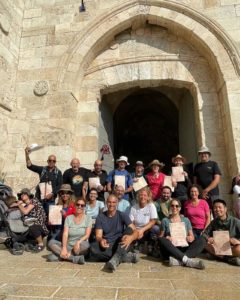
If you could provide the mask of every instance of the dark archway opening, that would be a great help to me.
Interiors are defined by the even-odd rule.
[[[122,155],[127,155],[132,167],[137,160],[142,160],[146,164],[156,158],[162,161],[166,164],[165,171],[169,170],[171,165],[171,158],[179,152],[179,131],[178,127],[179,121],[179,117],[178,110],[174,103],[162,93],[149,89],[141,89],[129,95],[120,103],[115,112],[113,117],[114,143],[114,157],[116,158]]]

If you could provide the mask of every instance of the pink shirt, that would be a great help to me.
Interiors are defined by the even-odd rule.
[[[158,177],[156,178],[154,177],[152,172],[151,172],[146,175],[146,176],[148,184],[152,193],[152,197],[154,201],[155,201],[161,197],[161,189],[164,183],[165,174],[160,172]]]
[[[198,229],[204,229],[206,222],[207,214],[210,213],[209,207],[208,203],[204,200],[203,199],[199,199],[199,203],[196,207],[192,205],[190,200],[185,201],[184,206],[184,212],[185,217],[188,217],[191,223],[193,228]]]

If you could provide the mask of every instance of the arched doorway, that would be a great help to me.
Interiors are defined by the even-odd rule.
[[[143,160],[147,165],[152,159],[156,158],[162,161],[166,164],[165,171],[169,170],[171,166],[171,158],[179,152],[188,157],[189,162],[196,161],[196,131],[192,121],[194,114],[193,98],[187,89],[163,86],[154,88],[142,88],[137,87],[126,90],[122,90],[104,95],[100,104],[101,126],[102,130],[99,135],[104,136],[112,148],[115,159],[121,155],[127,155],[132,167],[137,160]]]

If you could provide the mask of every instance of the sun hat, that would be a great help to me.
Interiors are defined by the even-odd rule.
[[[176,156],[172,158],[172,163],[176,163],[174,162],[178,159],[181,159],[184,164],[186,161],[185,157],[183,157],[183,156],[179,154],[177,155]]]
[[[149,163],[149,167],[152,167],[153,165],[157,165],[161,168],[162,168],[166,165],[164,163],[160,162],[158,161],[160,160],[154,159],[153,161]]]
[[[142,161],[136,161],[135,165],[142,165],[143,166],[144,165]]]
[[[72,191],[71,186],[70,184],[62,184],[58,192],[58,194],[64,191],[73,193],[73,189]]]
[[[128,157],[124,156],[120,156],[116,161],[117,163],[121,161],[127,162],[125,163],[128,165],[129,165],[128,161]]]
[[[211,154],[211,153],[208,147],[204,146],[203,146],[199,148],[198,153],[198,154],[203,153],[209,153],[210,156]]]

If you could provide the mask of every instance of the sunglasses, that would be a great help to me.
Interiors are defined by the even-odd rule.
[[[80,207],[83,208],[87,205],[83,204],[76,204],[76,207]]]
[[[48,160],[48,162],[54,162],[55,164],[56,160]]]
[[[174,207],[179,208],[179,205],[176,205],[172,204],[171,207]]]
[[[70,192],[61,192],[61,195],[70,195],[72,193]]]

